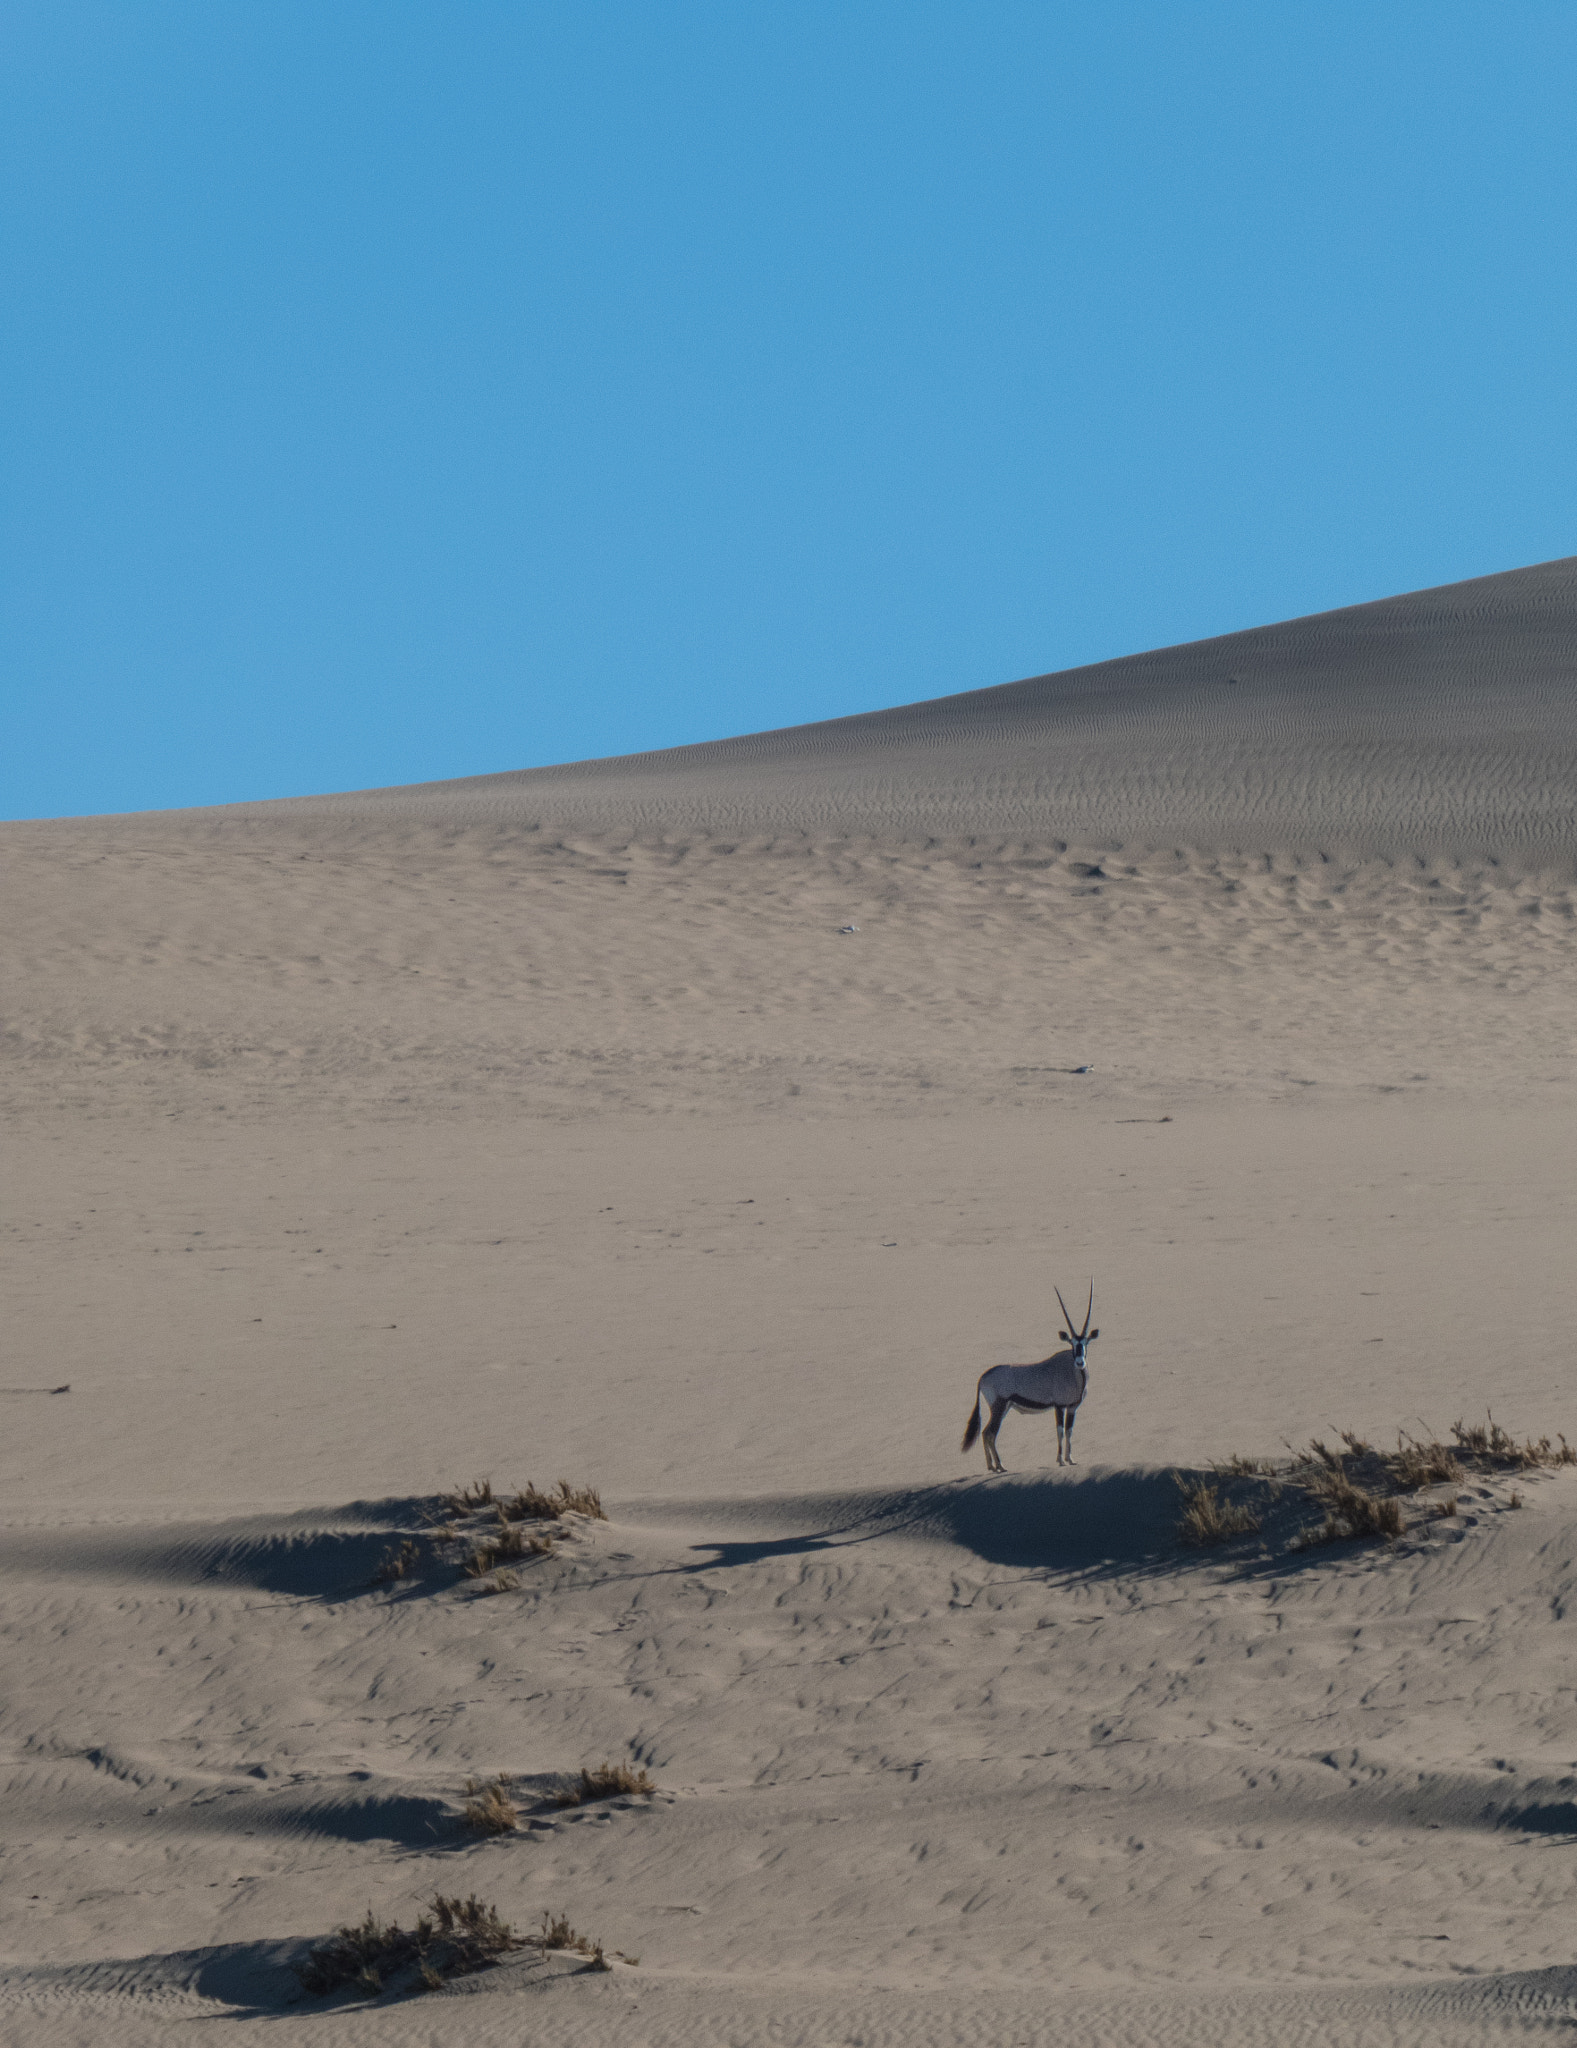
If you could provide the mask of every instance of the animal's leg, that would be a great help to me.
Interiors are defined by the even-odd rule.
[[[982,1437],[989,1471],[998,1472],[1004,1470],[997,1450],[997,1436],[1008,1405],[1006,1401],[993,1400],[990,1409],[990,1415]]]
[[[1072,1442],[1074,1426],[1078,1409],[1069,1409],[1067,1413],[1065,1438],[1066,1450],[1066,1461],[1069,1466],[1073,1465]]]
[[[1065,1409],[1059,1406],[1054,1408],[1054,1414],[1057,1437],[1057,1455],[1056,1462],[1059,1467],[1064,1463],[1064,1445]]]

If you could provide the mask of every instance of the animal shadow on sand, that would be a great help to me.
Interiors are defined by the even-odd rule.
[[[812,1496],[752,1506],[782,1520],[809,1523],[800,1533],[733,1540],[716,1537],[694,1547],[708,1556],[685,1569],[695,1571],[753,1564],[775,1558],[808,1556],[881,1539],[951,1542],[991,1564],[1081,1572],[1108,1568],[1125,1571],[1176,1561],[1177,1490],[1169,1472],[1094,1469],[1080,1477],[1013,1475],[863,1495]]]
[[[1012,1474],[884,1493],[800,1497],[769,1502],[710,1503],[713,1512],[801,1525],[795,1533],[734,1539],[718,1536],[695,1546],[699,1561],[679,1568],[691,1573],[831,1552],[881,1539],[951,1543],[992,1565],[1097,1579],[1229,1570],[1248,1577],[1290,1575],[1328,1568],[1360,1547],[1349,1541],[1315,1545],[1306,1540],[1324,1513],[1299,1487],[1263,1483],[1255,1490],[1259,1527],[1217,1548],[1191,1548],[1181,1540],[1179,1479],[1200,1476],[1166,1469],[1093,1467],[1078,1475]]]

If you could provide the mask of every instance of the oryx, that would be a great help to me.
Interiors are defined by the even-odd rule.
[[[983,1397],[991,1408],[982,1439],[989,1471],[1003,1471],[995,1443],[1004,1416],[1010,1408],[1029,1413],[1055,1409],[1058,1441],[1057,1464],[1073,1463],[1071,1445],[1076,1412],[1085,1397],[1088,1383],[1087,1349],[1101,1333],[1089,1327],[1093,1306],[1093,1281],[1083,1329],[1071,1335],[1072,1319],[1055,1288],[1068,1328],[1058,1332],[1071,1349],[1057,1352],[1039,1363],[995,1366],[981,1375],[960,1449],[967,1452],[980,1434],[980,1403]]]

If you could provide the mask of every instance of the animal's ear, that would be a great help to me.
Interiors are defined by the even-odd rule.
[[[1091,1342],[1098,1338],[1100,1334],[1099,1328],[1090,1331],[1087,1341]]]
[[[1072,1342],[1067,1331],[1063,1330],[1058,1333],[1060,1338],[1065,1342]]]

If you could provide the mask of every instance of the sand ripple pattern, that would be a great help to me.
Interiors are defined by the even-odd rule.
[[[532,824],[595,832],[1028,836],[1235,848],[1324,848],[1393,855],[1420,850],[1567,860],[1577,857],[1577,557],[911,706],[664,752],[297,802],[315,815],[377,815],[409,821]]]

